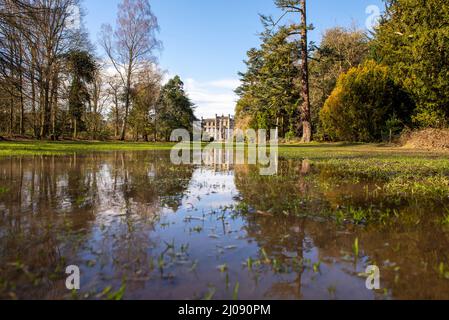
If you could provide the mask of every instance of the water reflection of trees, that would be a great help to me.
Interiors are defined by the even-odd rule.
[[[124,261],[139,261],[139,255],[145,256],[149,242],[148,235],[139,235],[139,223],[146,226],[140,228],[152,228],[148,225],[156,220],[161,208],[177,209],[188,186],[193,173],[193,168],[181,166],[175,167],[170,163],[168,153],[147,152],[135,153],[116,152],[108,154],[95,154],[60,156],[13,157],[0,160],[0,260],[0,297],[14,297],[14,293],[22,297],[51,297],[61,292],[66,292],[61,278],[69,261],[82,262],[84,258],[78,255],[87,249],[81,244],[95,237],[93,228],[108,223],[102,216],[121,216],[122,222],[115,236],[122,241],[117,241],[104,252],[120,268]]]
[[[449,271],[449,257],[446,249],[449,244],[449,229],[441,224],[441,203],[438,211],[438,203],[428,202],[422,203],[411,200],[399,203],[386,199],[380,194],[366,192],[375,188],[375,183],[359,181],[352,183],[348,182],[336,184],[334,176],[319,171],[307,162],[280,162],[280,177],[259,177],[257,167],[237,166],[235,182],[240,193],[242,202],[252,209],[245,217],[247,221],[246,228],[249,237],[256,240],[260,248],[264,249],[270,259],[279,262],[289,275],[286,281],[274,281],[267,295],[271,297],[301,298],[304,291],[303,284],[306,276],[309,281],[312,274],[300,268],[295,268],[295,261],[304,260],[313,249],[316,260],[310,263],[320,262],[322,266],[333,268],[337,263],[344,272],[363,285],[365,280],[358,278],[358,273],[363,272],[366,265],[375,264],[381,268],[382,286],[388,289],[388,297],[400,299],[449,299],[449,283],[440,272],[439,267],[443,262],[444,270]],[[366,226],[347,224],[340,224],[331,219],[321,219],[320,213],[346,206],[363,207],[376,206],[384,209],[394,206],[398,209],[398,216],[393,216],[384,221]],[[360,239],[360,257],[355,259],[353,246],[356,238]],[[384,291],[377,292],[377,298],[384,298]],[[317,285],[334,285],[319,283],[319,275]]]
[[[291,273],[295,274],[294,281],[274,282],[267,295],[271,297],[294,298],[298,299],[302,297],[302,278],[304,269],[301,265],[304,261],[304,252],[308,246],[305,233],[307,220],[296,216],[297,212],[306,212],[310,205],[322,206],[314,191],[314,186],[307,182],[307,177],[312,169],[306,160],[302,166],[297,166],[290,162],[280,162],[278,175],[273,177],[261,176],[258,168],[247,166],[237,166],[235,170],[235,182],[244,202],[252,208],[255,214],[248,215],[245,228],[249,237],[257,240],[258,244],[266,253],[271,260],[279,263]]]
[[[294,161],[284,161],[279,163],[278,175],[272,176],[261,176],[258,168],[254,166],[236,166],[235,171],[236,174],[235,181],[237,187],[246,201],[248,200],[255,210],[268,211],[275,214],[292,214],[299,215],[302,213],[320,212],[326,209],[322,194],[317,187],[313,169],[307,160],[299,164]]]

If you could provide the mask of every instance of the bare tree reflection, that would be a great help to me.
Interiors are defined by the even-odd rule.
[[[145,231],[151,230],[157,218],[159,210],[164,207],[176,209],[189,183],[193,169],[186,167],[173,168],[166,155],[162,156],[156,153],[114,153],[110,154],[98,154],[74,155],[66,157],[54,156],[15,157],[0,160],[0,186],[8,186],[0,195],[0,272],[3,285],[0,291],[0,297],[9,298],[16,296],[22,298],[55,297],[67,294],[62,282],[65,268],[70,263],[82,265],[94,263],[85,260],[112,261],[118,278],[130,268],[137,271],[143,265],[148,265],[148,249],[152,246]],[[99,225],[105,228],[105,237],[114,237],[113,245],[106,248],[105,253],[98,248],[103,241],[89,243],[88,239],[94,239]],[[110,213],[126,221],[121,224],[110,220]]]

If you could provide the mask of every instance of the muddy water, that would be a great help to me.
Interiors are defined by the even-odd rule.
[[[281,161],[279,175],[275,177],[260,177],[257,168],[246,166],[175,166],[170,164],[168,152],[114,153],[65,156],[42,156],[0,159],[0,297],[4,299],[24,298],[43,299],[230,299],[424,299],[449,298],[449,250],[449,230],[440,223],[444,205],[432,200],[420,202],[409,199],[393,201],[382,196],[377,181],[336,182],[330,171],[316,167],[307,161]],[[336,209],[349,208],[377,208],[382,212],[394,210],[395,215],[373,223],[355,223],[335,218]],[[76,293],[67,290],[65,268],[70,265],[80,266],[81,274],[81,290]],[[381,290],[367,291],[365,270],[368,265],[377,265],[381,272]]]

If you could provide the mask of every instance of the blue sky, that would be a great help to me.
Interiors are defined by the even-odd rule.
[[[262,30],[258,13],[271,14],[275,17],[280,17],[280,12],[274,5],[273,0],[150,0],[154,13],[158,17],[161,30],[158,37],[163,41],[164,49],[159,55],[159,62],[168,75],[180,75],[191,98],[197,106],[197,116],[209,117],[218,114],[233,114],[236,98],[233,91],[238,84],[238,71],[245,71],[243,61],[246,56],[246,51],[259,44],[258,32]],[[309,21],[316,29],[310,33],[310,41],[319,42],[323,31],[334,26],[350,26],[354,24],[364,29],[366,22],[370,15],[366,11],[368,7],[374,5],[383,8],[382,0],[309,0],[308,9]],[[84,7],[88,13],[85,20],[93,42],[97,43],[97,36],[103,23],[115,23],[118,4],[121,0],[84,0]],[[292,15],[285,18],[287,22],[299,18]]]

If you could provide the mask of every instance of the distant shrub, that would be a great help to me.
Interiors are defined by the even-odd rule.
[[[400,131],[409,121],[414,108],[412,101],[406,93],[394,83],[389,74],[389,70],[387,66],[380,65],[370,60],[355,68],[351,68],[346,74],[341,75],[334,90],[326,102],[320,113],[320,119],[324,136],[329,140],[336,141],[347,141],[372,142],[379,141],[388,136],[394,131]]]

